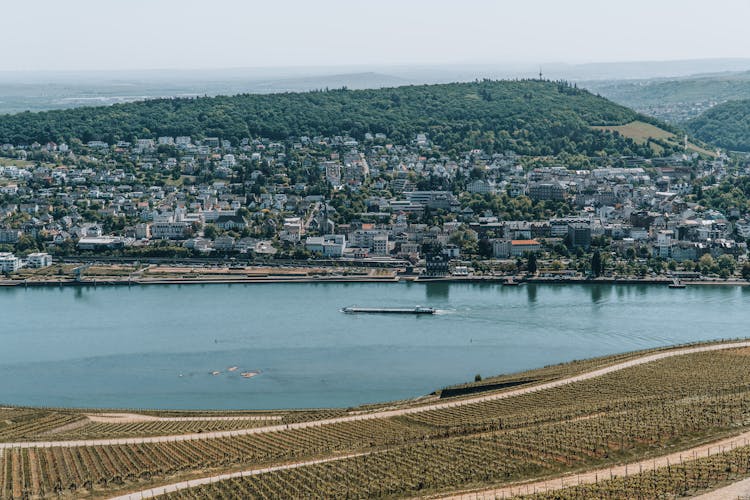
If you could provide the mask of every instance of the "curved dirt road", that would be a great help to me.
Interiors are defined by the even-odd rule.
[[[440,409],[459,407],[482,402],[504,399],[559,387],[577,382],[591,379],[632,367],[676,356],[737,348],[750,347],[750,341],[735,342],[670,350],[637,358],[574,376],[529,387],[449,402],[428,404],[423,406],[393,410],[378,411],[371,413],[352,415],[312,421],[275,425],[237,430],[162,436],[83,440],[0,443],[0,450],[12,448],[68,447],[154,443],[210,439],[266,433],[294,429],[301,429],[347,422],[381,419],[418,413]]]

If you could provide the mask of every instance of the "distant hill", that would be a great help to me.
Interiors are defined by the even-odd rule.
[[[686,127],[697,137],[704,141],[713,143],[725,149],[736,151],[750,152],[750,99],[730,101],[712,108],[687,123]]]
[[[252,93],[302,92],[312,90],[333,89],[345,87],[351,89],[369,89],[400,86],[411,83],[404,79],[389,75],[373,72],[363,72],[359,73],[351,73],[319,76],[301,77],[251,82],[249,86]]]
[[[750,71],[710,74],[673,79],[597,81],[581,82],[580,85],[609,99],[643,113],[673,123],[680,123],[696,117],[704,111],[718,104],[731,100],[750,99]]]
[[[415,82],[386,74],[374,72],[343,73],[320,75],[267,75],[261,72],[255,74],[251,72],[241,73],[223,71],[207,72],[198,74],[181,72],[170,74],[121,74],[116,73],[67,75],[58,76],[56,80],[44,81],[56,75],[39,74],[38,81],[33,81],[34,75],[27,75],[25,80],[10,80],[7,74],[0,73],[0,114],[75,108],[85,106],[99,106],[161,98],[230,95],[245,93],[267,93],[296,92],[345,87],[352,89],[392,87]]]
[[[592,126],[621,125],[637,120],[650,121],[627,108],[563,83],[533,80],[519,81],[485,81],[466,83],[408,86],[368,90],[336,90],[312,92],[149,100],[141,102],[36,113],[24,113],[0,117],[0,142],[25,143],[79,139],[85,142],[96,139],[111,142],[144,137],[189,135],[194,137],[215,136],[237,142],[244,137],[262,136],[280,140],[290,136],[349,135],[362,140],[365,133],[385,133],[392,142],[408,143],[420,132],[428,133],[431,141],[445,148],[459,151],[480,148],[490,152],[512,150],[522,154],[547,155],[563,152],[595,155],[604,153],[649,156],[654,154],[651,146]]]

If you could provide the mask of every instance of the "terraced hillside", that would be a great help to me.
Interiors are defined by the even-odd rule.
[[[37,430],[22,431],[31,439],[0,444],[0,498],[97,498],[123,494],[138,498],[164,494],[177,498],[280,498],[407,497],[514,488],[514,494],[522,492],[522,483],[546,480],[568,474],[604,469],[626,463],[654,462],[670,453],[684,452],[688,463],[689,449],[750,431],[750,341],[639,353],[570,364],[508,376],[504,379],[534,381],[502,390],[490,390],[454,398],[429,397],[412,401],[343,410],[296,412],[254,412],[165,414],[4,408],[2,417],[8,422],[41,420]],[[684,492],[696,492],[748,474],[740,464],[743,451],[737,447],[736,455],[721,456],[705,467],[713,473],[696,472],[681,483]],[[675,481],[673,472],[656,468],[651,477],[658,483],[645,484],[646,479],[628,479],[642,490]],[[581,491],[612,491],[615,487],[605,477]],[[705,470],[697,463],[684,465],[691,471]]]

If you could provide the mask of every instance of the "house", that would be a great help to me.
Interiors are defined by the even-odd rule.
[[[299,242],[304,232],[304,227],[300,217],[292,217],[290,218],[285,218],[282,231],[279,234],[280,239],[291,242]]]
[[[230,236],[221,236],[216,238],[214,242],[214,249],[218,251],[222,251],[226,252],[234,250],[235,243],[235,239]]]
[[[221,215],[216,218],[214,224],[219,228],[225,230],[232,230],[241,231],[247,227],[248,223],[244,217],[240,215]]]
[[[443,254],[449,259],[456,259],[460,257],[460,249],[457,245],[453,244],[447,244],[443,249]]]
[[[21,233],[18,229],[4,229],[0,228],[0,243],[8,243],[12,244],[17,242],[19,240]]]

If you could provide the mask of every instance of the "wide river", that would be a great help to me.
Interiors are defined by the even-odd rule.
[[[48,406],[138,408],[254,409],[345,406],[420,396],[446,385],[472,380],[476,373],[486,376],[517,371],[570,360],[691,341],[746,336],[750,322],[750,289],[735,287],[691,287],[676,291],[663,286],[593,286],[531,285],[516,287],[476,284],[281,284],[60,288],[0,288],[0,404]],[[343,314],[339,308],[346,306],[431,306],[441,310],[436,316]],[[260,371],[256,377],[242,378],[241,372]]]

